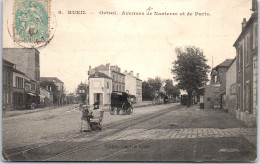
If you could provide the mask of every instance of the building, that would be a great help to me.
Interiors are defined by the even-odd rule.
[[[211,77],[210,84],[199,88],[200,90],[200,94],[202,94],[199,101],[204,103],[204,108],[209,109],[217,108],[219,109],[223,109],[226,103],[226,73],[229,67],[233,61],[233,59],[226,59],[226,60],[218,65],[212,69],[211,73]]]
[[[124,92],[125,90],[125,76],[122,72],[121,74],[121,68],[116,65],[117,66],[111,66],[109,63],[105,65],[100,65],[96,67],[93,69],[92,70],[90,65],[89,70],[89,75],[93,74],[97,71],[103,73],[108,76],[112,79],[112,90],[115,91],[120,91]]]
[[[49,82],[53,82],[56,86],[58,91],[52,96],[54,97],[53,100],[54,105],[61,105],[65,104],[65,98],[66,96],[64,92],[64,82],[63,82],[59,79],[56,77],[40,77],[40,82],[48,81]],[[49,91],[51,91],[53,90],[49,87],[51,86],[46,86],[49,88],[45,88]]]
[[[95,73],[89,75],[89,103],[90,105],[94,105],[94,103],[98,103],[99,105],[103,105],[110,104],[111,95],[112,91],[112,79],[107,75],[101,72],[96,71]]]
[[[31,107],[32,103],[38,104],[39,102],[39,95],[35,92],[37,92],[36,85],[37,87],[37,83],[36,81],[31,79],[23,72],[16,69],[16,65],[8,61],[3,59],[3,106],[3,110],[13,110],[29,108]]]
[[[40,80],[41,82],[46,81],[50,81],[54,83],[57,87],[58,90],[63,92],[64,90],[64,82],[63,82],[59,79],[56,77],[40,77]]]
[[[44,103],[41,105],[48,106],[53,104],[53,92],[48,89],[48,88],[49,87],[45,88],[41,86],[40,87],[40,91],[41,103]]]
[[[99,72],[104,74],[110,78],[112,79],[112,91],[115,91],[128,92],[131,94],[136,96],[136,100],[137,102],[141,102],[142,100],[142,82],[139,78],[139,74],[138,73],[136,77],[134,76],[133,75],[133,71],[121,73],[121,68],[116,65],[115,66],[111,66],[109,63],[105,65],[100,65],[92,69],[90,65],[89,68],[89,73],[88,71],[89,76],[95,74],[95,72]],[[90,84],[89,83],[90,89],[89,87],[90,93],[92,89]],[[105,99],[110,99],[110,97],[105,97]]]
[[[40,83],[39,85],[40,77],[40,69],[39,52],[37,49],[33,48],[3,48],[2,54],[2,58],[14,64],[15,65],[17,70],[23,72],[27,77],[36,82],[36,90],[35,94],[38,96],[40,92]]]
[[[257,66],[258,44],[258,9],[257,0],[252,0],[252,12],[251,16],[247,22],[245,17],[242,22],[242,30],[240,34],[235,42],[233,46],[234,46],[236,50],[237,78],[237,106],[236,117],[241,120],[245,122],[247,125],[252,126],[256,125],[257,111],[257,70],[258,64]]]
[[[18,70],[14,69],[13,70],[13,106],[16,111],[18,109],[22,109],[26,108],[27,98],[26,94],[25,93],[25,80],[30,80],[24,75],[26,74]]]
[[[137,102],[142,102],[142,80],[139,79],[139,73],[137,73],[135,77],[133,74],[133,71],[128,72],[126,71],[124,72],[125,78],[125,86],[126,92],[128,92],[130,94],[135,96],[136,98],[136,102],[139,103]]]
[[[3,59],[2,62],[2,105],[3,111],[12,110],[13,108],[13,70],[14,64]]]
[[[237,80],[236,63],[236,59],[237,58],[233,59],[233,60],[226,73],[226,103],[224,107],[224,109],[228,111],[230,113],[234,115],[236,114],[237,102]]]
[[[218,65],[212,69],[211,75],[211,79],[210,83],[213,84],[219,84],[219,96],[216,97],[215,101],[219,101],[220,106],[219,106],[222,110],[226,103],[226,97],[225,99],[226,91],[226,73],[229,67],[233,61],[233,59],[226,59],[226,60]],[[217,92],[216,90],[215,93]]]

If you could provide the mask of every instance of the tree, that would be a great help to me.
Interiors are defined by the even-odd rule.
[[[208,78],[207,73],[209,72],[210,66],[206,64],[207,61],[203,53],[203,52],[204,51],[197,47],[193,46],[188,46],[183,49],[181,48],[176,48],[175,51],[177,55],[177,60],[176,60],[172,63],[173,65],[173,69],[172,67],[171,72],[175,75],[175,79],[178,83],[178,87],[181,89],[185,90],[188,94],[188,98],[189,100],[187,104],[189,105],[190,100],[193,91],[198,91],[198,88],[208,81]]]
[[[148,78],[148,80],[143,82],[142,85],[143,95],[143,99],[146,99],[153,100],[157,97],[158,97],[160,90],[162,86],[162,81],[160,77],[155,77],[154,79],[152,78]]]
[[[142,99],[145,100],[152,100],[152,89],[148,82],[147,81],[143,81],[142,84]]]
[[[166,93],[166,95],[171,96],[175,98],[179,96],[180,92],[180,89],[179,91],[178,86],[174,86],[173,84],[173,80],[169,79],[167,79],[166,81],[165,79],[165,84],[164,89]]]

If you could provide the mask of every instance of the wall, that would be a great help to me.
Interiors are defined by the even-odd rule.
[[[142,81],[138,79],[136,81],[136,101],[138,102],[142,102]]]
[[[126,75],[125,78],[125,91],[126,91],[128,90],[130,94],[137,96],[136,95],[136,87],[137,83],[136,78],[128,73],[123,73]]]
[[[258,25],[257,18],[257,13],[253,13],[251,18],[250,19],[249,24],[246,25],[247,29],[243,29],[241,36],[237,42],[236,40],[235,46],[237,54],[236,56],[237,60],[237,87],[238,85],[237,95],[238,109],[236,112],[236,117],[241,120],[245,122],[246,124],[250,126],[255,126],[256,124],[256,120],[257,114],[256,107],[254,110],[254,92],[257,97],[257,95],[254,87],[254,83],[253,74],[254,76],[253,67],[253,57],[254,52],[257,52],[257,23]]]
[[[2,61],[2,108],[3,112],[4,112],[8,110],[13,110],[13,86],[12,88],[13,80],[13,64],[8,62]]]
[[[226,73],[226,106],[223,108],[226,110],[228,110],[228,112],[234,115],[236,115],[235,114],[237,107],[237,102],[236,104],[237,98],[237,92],[236,90],[237,86],[236,82],[237,78],[236,67],[236,59],[235,59],[228,69]]]
[[[204,101],[204,108],[207,109],[214,109],[214,105],[217,97],[218,99],[221,98],[214,93],[216,91],[214,90],[219,90],[220,86],[218,85],[209,85],[211,86],[206,86],[204,90],[204,97],[203,95]]]
[[[101,78],[90,78],[89,81],[89,104],[92,105],[94,104],[94,93],[102,93],[103,95],[103,104],[99,104],[102,105],[108,104],[110,103],[109,99],[110,101],[108,94],[110,94],[111,96],[112,90],[112,81],[111,79]],[[107,88],[107,83],[109,83],[109,88]]]

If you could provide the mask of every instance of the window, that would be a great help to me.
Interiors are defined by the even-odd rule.
[[[238,99],[237,104],[237,109],[240,109],[241,101],[241,92],[240,85],[238,85],[237,92],[237,101]]]
[[[256,25],[255,30],[255,36],[254,34],[255,38],[255,47],[259,46],[258,45],[258,25]]]
[[[113,75],[113,80],[115,80],[115,75]]]
[[[23,82],[24,84],[24,79],[20,77],[16,76],[16,80],[15,87],[18,88],[23,88],[24,87]]]
[[[245,110],[249,112],[250,114],[252,112],[250,108],[251,107],[250,104],[251,97],[250,94],[250,89],[251,91],[250,87],[250,83],[248,80],[246,83],[246,87],[245,90],[246,88],[245,93],[245,102],[246,100],[245,105]]]
[[[115,85],[113,85],[113,92],[115,89]]]
[[[36,86],[33,82],[31,85],[31,90],[35,91],[36,90]]]
[[[246,40],[246,46],[245,59],[245,64],[248,65],[249,58],[250,52],[250,40],[249,35]]]
[[[124,91],[124,86],[122,86],[122,91]]]
[[[239,70],[242,70],[243,62],[243,49],[242,45],[239,49]]]
[[[109,89],[109,82],[107,82],[107,89]]]
[[[118,91],[118,85],[116,85],[116,91]]]

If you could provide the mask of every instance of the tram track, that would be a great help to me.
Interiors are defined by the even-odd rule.
[[[107,126],[104,126],[102,130],[104,131],[112,127],[123,125],[124,127],[119,129],[112,132],[108,132],[108,134],[102,134],[99,132],[93,132],[89,134],[86,135],[85,133],[78,134],[71,137],[56,141],[38,146],[37,146],[10,154],[7,154],[4,150],[3,152],[3,158],[9,161],[19,161],[26,160],[26,159],[30,161],[31,160],[27,158],[37,150],[39,151],[39,149],[45,149],[48,147],[53,147],[58,144],[65,143],[70,140],[73,139],[75,139],[79,137],[91,137],[99,133],[101,134],[95,139],[99,139],[103,138],[112,133],[116,133],[121,131],[131,126],[133,126],[139,123],[144,122],[148,120],[159,116],[169,112],[170,111],[179,107],[181,106],[177,105],[172,107],[170,107],[162,110],[164,110],[164,111],[159,113],[155,113],[142,115],[132,119],[131,118],[125,119],[127,120],[120,121],[116,123],[113,123]],[[36,161],[41,160],[46,161],[44,160],[49,158],[45,158],[43,159],[32,159],[31,161]],[[69,149],[70,150],[75,150],[80,147],[76,145],[76,147]],[[19,159],[20,156],[27,157],[25,158]],[[89,141],[85,143],[88,143],[92,141]],[[61,153],[68,152],[66,151],[65,151]],[[81,147],[85,145],[83,145],[79,146]],[[137,121],[137,123],[134,122]]]

